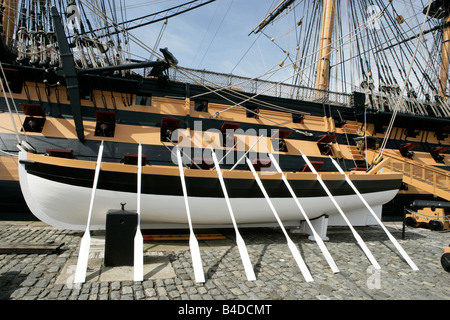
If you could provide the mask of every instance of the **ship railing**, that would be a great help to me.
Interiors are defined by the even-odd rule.
[[[433,101],[428,101],[420,98],[416,98],[411,96],[403,95],[403,100],[398,106],[398,112],[401,114],[408,114],[424,116],[434,116],[440,118],[450,116],[450,108],[447,100]],[[388,93],[384,91],[377,90],[373,90],[369,93],[374,99],[371,100],[372,104],[370,108],[383,112],[393,112],[394,108],[397,104],[396,102],[399,96],[395,93]],[[360,86],[351,86],[351,92],[357,92],[363,94],[367,94]]]
[[[179,69],[169,68],[169,78],[173,81],[207,86],[213,88],[225,88],[229,90],[233,90],[256,95],[264,95],[281,98],[302,100],[319,103],[323,103],[349,107],[351,107],[351,94],[322,90],[290,84],[244,77],[231,74],[218,73],[204,70],[188,69]]]

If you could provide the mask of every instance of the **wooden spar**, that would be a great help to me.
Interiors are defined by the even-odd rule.
[[[14,36],[15,26],[16,22],[16,18],[18,10],[18,0],[8,0],[10,1],[5,1],[4,6],[5,8],[3,14],[3,22],[2,20],[3,26],[3,36],[5,40],[5,44],[8,46],[11,46],[12,40]]]
[[[274,9],[259,23],[257,27],[255,27],[249,35],[252,33],[257,33],[263,29],[267,25],[272,21],[295,1],[293,0],[283,0],[277,5],[275,9]]]
[[[324,0],[323,2],[322,21],[320,37],[318,62],[316,82],[316,89],[323,90],[328,90],[330,71],[330,58],[333,29],[334,22],[335,0]]]
[[[450,15],[446,17],[445,16],[443,25],[444,25],[443,35],[442,52],[441,60],[440,81],[440,96],[444,98],[446,94],[448,77],[450,57]]]

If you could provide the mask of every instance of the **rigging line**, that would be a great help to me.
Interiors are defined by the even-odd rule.
[[[319,6],[312,4],[308,2],[307,12],[312,11],[312,17],[307,21],[310,23],[307,23],[308,27],[306,31],[307,35],[315,34],[315,36],[307,36],[303,42],[303,46],[301,56],[308,56],[309,48],[317,48],[319,41],[319,33],[313,30],[320,30],[320,16],[318,19],[317,15],[320,15],[319,10]],[[307,72],[301,71],[303,67],[305,67],[307,63],[307,60],[313,59],[316,54],[313,53],[313,55],[311,55],[306,59],[300,60],[299,65],[299,70],[297,73],[302,75],[302,78],[306,77],[308,82],[307,82],[309,86],[315,86],[315,74],[317,67],[311,68],[309,74]],[[317,63],[317,58],[314,59],[314,65],[318,64]],[[310,9],[311,4],[314,8]],[[298,59],[299,55],[295,58]]]
[[[279,5],[268,14],[266,16],[258,26],[253,29],[254,30],[249,33],[250,36],[253,32],[255,34],[262,31],[267,25],[271,24],[272,26],[276,24],[278,21],[282,19],[281,14],[285,9],[292,11],[304,1],[302,0],[297,3],[293,4],[294,0],[283,0]],[[285,13],[288,14],[289,12]]]
[[[387,37],[386,35],[385,39],[386,39],[384,43],[386,43],[390,42],[392,40],[388,38],[390,37]],[[350,58],[344,61],[345,62],[349,60],[349,59],[353,59],[353,57],[350,57]],[[418,52],[418,54],[421,54],[421,52]],[[364,51],[363,53],[367,52],[368,51]],[[412,71],[415,73],[415,70]],[[383,43],[381,44],[379,45],[381,46]],[[396,54],[396,52],[393,53]],[[383,67],[384,69],[384,64]]]
[[[392,15],[388,12],[387,16],[395,26],[399,32],[399,36],[403,39],[403,42],[405,38],[404,34],[407,32],[403,32],[406,30],[400,29],[402,30],[398,29],[401,27],[396,26],[395,21],[395,19],[391,16]],[[433,59],[433,57],[431,56],[427,46],[424,45],[425,49],[426,49],[429,56],[430,57],[424,57],[422,52],[420,50],[418,53],[426,62],[429,58]],[[409,44],[410,43],[405,43],[405,46],[407,50],[408,50],[410,54],[413,54],[413,51]],[[415,34],[412,27],[409,25],[407,20],[405,20],[405,23],[409,30]],[[422,64],[417,64],[417,66],[421,71],[423,75],[423,69],[421,65]],[[432,21],[429,17],[427,20],[428,24]],[[396,15],[397,13],[394,7],[393,6],[393,11]],[[392,51],[392,46],[389,47],[384,50],[388,49]],[[420,28],[420,24],[416,27]],[[417,15],[414,16],[417,17]],[[394,53],[396,53],[395,50]],[[413,72],[415,72],[414,69]]]
[[[21,127],[23,132],[23,134],[27,142],[28,142],[28,137],[24,128],[21,120],[19,114],[15,101],[12,95],[12,91],[11,90],[4,71],[3,65],[0,60],[0,67],[4,81],[6,85],[9,95],[14,107],[15,111],[16,114],[19,120],[19,123],[21,123]],[[17,139],[19,144],[22,142],[20,138],[20,135],[13,117],[13,114],[11,109],[3,82],[0,77],[0,82],[2,91],[8,108],[9,113],[11,117],[11,120],[13,124]]]
[[[218,32],[222,26],[223,23],[230,9],[234,2],[234,0],[231,0],[229,5],[218,27],[206,50],[199,64],[199,67],[203,62],[203,61],[207,54],[210,48],[216,37]]]
[[[126,31],[130,31],[137,28],[161,21],[167,19],[174,17],[187,12],[203,6],[215,1],[217,0],[209,0],[209,1],[193,6],[183,10],[160,18],[156,18],[153,20],[133,26],[125,28],[121,27],[122,28]],[[160,12],[151,14],[144,17],[137,18],[127,21],[119,23],[115,23],[118,25],[116,26],[123,25],[139,20],[142,20],[151,16],[154,16],[159,14],[163,12],[169,11],[175,8],[177,8],[183,6],[187,4],[190,4],[200,0],[194,0],[182,5],[180,5],[171,9],[167,9]],[[121,32],[117,30],[113,32],[113,34]]]
[[[168,20],[166,20],[163,24],[160,31],[154,46],[153,49],[154,53],[157,49],[157,47],[158,47],[164,33],[168,23]],[[149,59],[150,60],[154,59],[153,58],[153,54],[152,53]]]
[[[349,4],[348,1],[350,0],[345,0],[346,11],[347,15],[347,27],[350,31],[351,29],[351,25],[349,8]],[[354,72],[355,72],[353,63],[351,63],[350,66],[350,83],[351,89],[353,89],[354,79]],[[353,48],[354,44],[351,42],[350,41],[349,48],[350,56],[354,55],[353,54]]]
[[[405,33],[403,28],[396,26],[394,19],[389,13],[387,15],[392,22],[393,22],[400,34],[400,35],[403,39],[404,37],[403,33]],[[405,46],[407,50],[411,55],[413,52],[408,43],[406,43]],[[417,81],[420,82],[420,81],[416,72],[414,68],[413,70],[412,70],[415,76]],[[395,54],[398,58],[397,51],[393,50],[391,45],[389,50]],[[409,25],[407,21],[405,19],[405,23],[409,30],[410,31],[412,31],[412,29]],[[422,73],[423,75],[423,69],[421,65],[417,63],[417,66]],[[403,49],[402,51],[403,55],[402,54],[401,58],[403,61],[403,56],[407,58],[406,54]],[[422,52],[418,52],[418,53],[422,58],[426,60],[426,58],[422,56]],[[393,8],[393,13],[397,14],[397,13],[394,7]],[[428,53],[429,54],[428,48],[424,45]],[[397,64],[397,59],[394,59],[395,63]],[[406,73],[406,69],[405,71],[403,67],[403,72]]]
[[[244,100],[237,104],[233,101],[227,97],[218,93],[216,94],[220,96],[220,97],[234,104],[235,105],[231,107],[219,113],[219,114],[225,111],[227,111],[233,108],[238,106],[243,108],[248,111],[254,114],[258,114],[259,117],[265,119],[274,123],[278,125],[286,128],[306,136],[312,136],[312,134],[307,132],[296,129],[280,123],[274,120],[267,117],[261,115],[241,105],[243,103],[251,100],[252,98],[253,97],[247,98],[249,99]],[[209,87],[202,83],[197,83],[208,89],[209,89]],[[196,81],[187,75],[185,73],[185,76],[189,78],[193,81]],[[215,116],[218,113],[216,112]],[[181,72],[183,71],[178,70]]]
[[[19,155],[11,153],[7,151],[0,149],[0,153],[3,153],[9,156],[15,157],[19,157],[17,156]]]
[[[281,46],[276,43],[274,38],[272,38],[265,33],[266,32],[261,31],[262,35],[263,34],[273,43],[284,53],[286,54],[287,52],[287,50],[283,49]],[[293,63],[294,63],[292,59],[288,54],[284,60],[288,59]]]
[[[205,40],[206,36],[211,28],[212,24],[216,17],[216,15],[220,7],[220,5],[217,5],[215,11],[214,10],[214,14],[211,15],[211,18],[208,24],[208,27],[206,28],[201,41],[200,42],[202,45]],[[197,46],[197,49],[195,54],[192,60],[191,65],[193,65],[195,60],[196,60],[200,50],[200,46]]]
[[[94,12],[98,12],[97,13],[98,16],[106,22],[111,23],[113,28],[115,28],[117,33],[123,32],[127,32],[127,30],[121,27],[107,16],[102,14],[102,13],[99,9],[88,2],[88,3],[84,2],[84,0],[79,1],[83,3]],[[153,51],[150,47],[136,37],[134,36],[130,33],[128,33],[128,36],[139,46],[143,49],[148,51],[148,52],[152,53],[157,57],[161,59],[165,59],[161,53]],[[98,15],[99,11],[101,15]]]
[[[267,107],[278,111],[294,113],[304,115],[309,115],[309,113],[303,112],[298,110],[287,108],[267,102],[254,98],[250,100]],[[185,74],[184,74],[179,70],[184,70],[189,73],[195,76],[189,69],[179,68],[178,71],[190,79],[195,83],[202,84],[206,82],[211,84],[212,86],[206,94],[211,93],[217,93],[216,89],[215,91],[211,89],[215,87],[214,83],[204,78],[200,78],[202,82],[197,81],[192,78],[190,78]],[[245,94],[230,87],[230,89],[223,88],[219,91],[229,91],[232,96],[239,98],[248,98],[248,95]],[[191,97],[191,99],[195,99],[199,96],[203,96],[205,94],[199,94],[199,95]],[[236,102],[230,100],[233,104]]]
[[[303,29],[303,23],[301,23],[300,27],[300,31],[296,26],[295,30],[296,48],[296,52],[295,59],[296,61],[299,57],[299,51],[300,41]],[[300,76],[296,71],[295,64],[294,66],[294,73],[296,73],[295,79],[294,77],[292,80],[292,85],[296,85],[299,80]],[[297,16],[295,8],[293,11],[294,21],[297,25],[298,27],[298,23],[303,22],[303,20],[305,17],[305,15],[303,15],[301,19],[297,21]]]
[[[265,62],[264,57],[262,53],[261,47],[259,41],[257,43],[258,47],[259,55],[260,53],[261,60],[264,66],[264,70],[268,71],[266,70],[268,70]],[[236,66],[237,68],[237,65]]]
[[[382,144],[381,150],[377,159],[381,159],[389,137],[395,120],[396,115],[398,111],[398,107],[402,98],[404,92],[406,88],[406,82],[403,86],[402,92],[399,96],[397,100],[397,103],[394,109],[392,117],[388,127],[388,129]],[[430,0],[429,3],[427,11],[422,27],[419,39],[417,43],[413,57],[410,64],[406,79],[408,79],[418,50],[423,34],[423,33],[425,26],[427,17],[428,17],[432,2],[432,0]]]
[[[344,38],[349,37],[349,39],[339,45],[339,43],[333,50],[333,46],[328,54],[331,55],[334,51],[338,50],[342,46],[343,46],[353,38],[358,36],[358,34],[362,33],[368,26],[368,22],[362,24],[347,35],[340,38],[340,39]],[[291,64],[287,64],[282,67],[275,69],[275,66],[273,71],[270,70],[263,74],[257,77],[251,78],[250,80],[246,80],[242,83],[248,82],[246,81],[256,80],[268,74],[273,74],[278,71],[293,65]],[[225,86],[220,88],[212,90],[209,92],[194,96],[197,97],[210,93],[216,93],[223,90],[229,90],[229,86]],[[274,84],[274,86],[267,89],[262,92],[258,93],[253,97],[255,97],[264,93],[270,90],[275,86],[281,83],[283,83],[294,76],[289,76],[289,77]],[[304,57],[299,60],[302,61],[317,54],[321,50],[317,50]],[[312,63],[299,71],[303,71],[316,64],[316,62],[312,62]],[[336,41],[335,41],[331,43],[328,45],[330,46],[336,45]],[[174,66],[175,69],[180,70],[183,69],[178,66]],[[200,77],[199,78],[207,82],[208,80]],[[295,61],[295,63],[299,61]]]
[[[251,112],[255,113],[251,110],[250,110],[240,105],[243,103],[249,101],[253,99],[259,95],[261,95],[270,90],[275,86],[293,77],[293,75],[286,79],[274,84],[274,86],[270,87],[267,89],[255,94],[235,105],[222,111],[214,113],[214,117],[215,117],[222,113],[238,106],[244,108],[250,112]],[[214,92],[215,93],[234,104],[235,102],[217,93],[219,91],[221,91],[226,90],[231,92],[235,92],[237,90],[225,88],[215,89],[213,90],[202,83],[198,83],[201,85],[210,90],[210,92]],[[206,79],[199,77],[200,78],[205,82],[211,82]],[[175,67],[179,70],[181,70],[181,68],[177,67]],[[236,92],[237,95],[241,94],[242,93]],[[197,82],[193,79],[190,79],[195,82]],[[184,71],[188,72],[190,71],[186,70]],[[186,74],[185,75],[189,78]],[[293,128],[288,128],[291,129]]]
[[[426,73],[426,72],[420,63],[416,63],[417,66],[423,77],[421,82],[415,69],[411,70],[415,74],[416,81],[420,86],[423,92],[425,92],[425,89],[423,85],[423,79],[427,85],[433,90],[434,86]],[[421,51],[418,52],[418,54],[424,61],[428,61],[427,66],[428,67],[430,67],[429,63],[435,59],[424,42],[423,45],[428,54],[428,57],[424,57]],[[411,50],[409,43],[405,44],[407,50],[412,54],[412,48]],[[405,23],[411,32],[413,30],[411,26],[410,27],[407,21],[405,21]],[[437,74],[437,70],[433,70],[432,73]],[[412,83],[410,83],[410,88],[412,85]],[[438,61],[436,64],[439,65]],[[430,68],[430,72],[431,72],[431,68]],[[392,48],[392,45],[391,47],[388,48]],[[427,21],[430,22],[430,20]],[[416,102],[419,103],[421,102]]]
[[[3,84],[3,81],[0,79],[1,88],[4,94],[4,96],[11,119],[14,129],[16,136],[16,138],[19,144],[21,143],[20,136],[14,119],[10,105],[8,99],[6,95],[6,91]]]
[[[242,61],[247,54],[257,41],[261,35],[261,34],[257,36],[257,37],[249,47],[247,50],[237,63],[233,68],[230,73],[232,74],[233,72]],[[258,46],[259,48],[261,52],[261,50],[259,46],[259,43],[258,44]]]

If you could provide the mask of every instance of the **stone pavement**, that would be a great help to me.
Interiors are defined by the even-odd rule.
[[[255,303],[272,300],[449,300],[450,274],[443,270],[440,261],[445,246],[450,245],[450,232],[436,232],[425,229],[406,229],[405,241],[401,239],[401,223],[386,223],[389,229],[417,265],[420,271],[413,271],[401,257],[380,227],[363,227],[355,228],[364,240],[380,265],[382,270],[375,270],[358,245],[349,229],[342,227],[328,228],[329,241],[325,243],[341,272],[334,274],[331,270],[316,243],[309,241],[305,235],[292,235],[291,238],[297,246],[314,279],[314,282],[306,282],[293,258],[280,229],[264,228],[239,229],[245,241],[256,276],[256,281],[247,281],[243,266],[235,240],[234,229],[215,229],[215,233],[226,235],[226,240],[199,240],[206,283],[195,283],[188,241],[154,241],[145,243],[145,276],[143,282],[133,282],[132,275],[133,267],[107,268],[102,265],[104,238],[102,232],[93,232],[89,265],[86,281],[83,285],[72,284],[78,253],[78,246],[83,233],[58,229],[39,222],[18,222],[2,221],[0,225],[0,242],[65,243],[61,250],[55,253],[35,254],[5,253],[0,255],[0,300],[218,300],[249,300]]]

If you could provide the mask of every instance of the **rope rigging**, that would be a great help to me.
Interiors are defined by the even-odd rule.
[[[380,0],[335,0],[336,16],[330,57],[330,92],[350,93],[355,90],[364,92],[366,96],[366,107],[375,110],[407,113],[427,116],[431,113],[439,117],[450,116],[450,110],[446,98],[438,95],[443,86],[439,81],[439,61],[442,53],[437,49],[442,45],[443,22],[435,18],[428,17],[424,23],[428,26],[422,33],[427,34],[434,30],[430,39],[420,44],[422,49],[415,54],[412,43],[420,26],[412,20],[422,13],[416,13],[405,19],[394,5],[394,1],[387,2]],[[20,0],[16,13],[17,23],[13,41],[19,63],[53,69],[59,67],[59,56],[49,8],[54,5],[67,14],[63,18],[72,45],[77,67],[84,69],[123,65],[138,58],[148,60],[132,53],[131,43],[147,51],[150,58],[165,59],[156,50],[167,25],[167,18],[189,11],[214,1],[198,0],[190,1],[161,11],[136,18],[129,18],[126,13],[127,6],[124,0],[97,0],[93,1],[75,0],[64,1],[60,0]],[[262,75],[270,77],[287,67],[291,68],[292,76],[284,78],[282,82],[289,81],[292,86],[292,98],[302,99],[296,86],[314,88],[317,69],[318,44],[320,39],[322,1],[295,1],[286,0],[280,2],[252,32],[256,36],[250,47],[256,43],[261,34],[281,50],[284,55],[282,61]],[[164,22],[152,48],[128,31],[158,21]],[[288,21],[287,31],[281,31],[276,34],[271,30],[274,24],[280,25],[284,21]],[[295,34],[293,43],[281,44],[280,39],[287,37],[291,32]],[[418,58],[413,64],[409,76],[406,67],[413,56]],[[130,76],[130,69],[115,71],[115,75]],[[402,93],[401,87],[405,87],[405,98],[398,102]],[[218,90],[211,85],[212,91]]]

